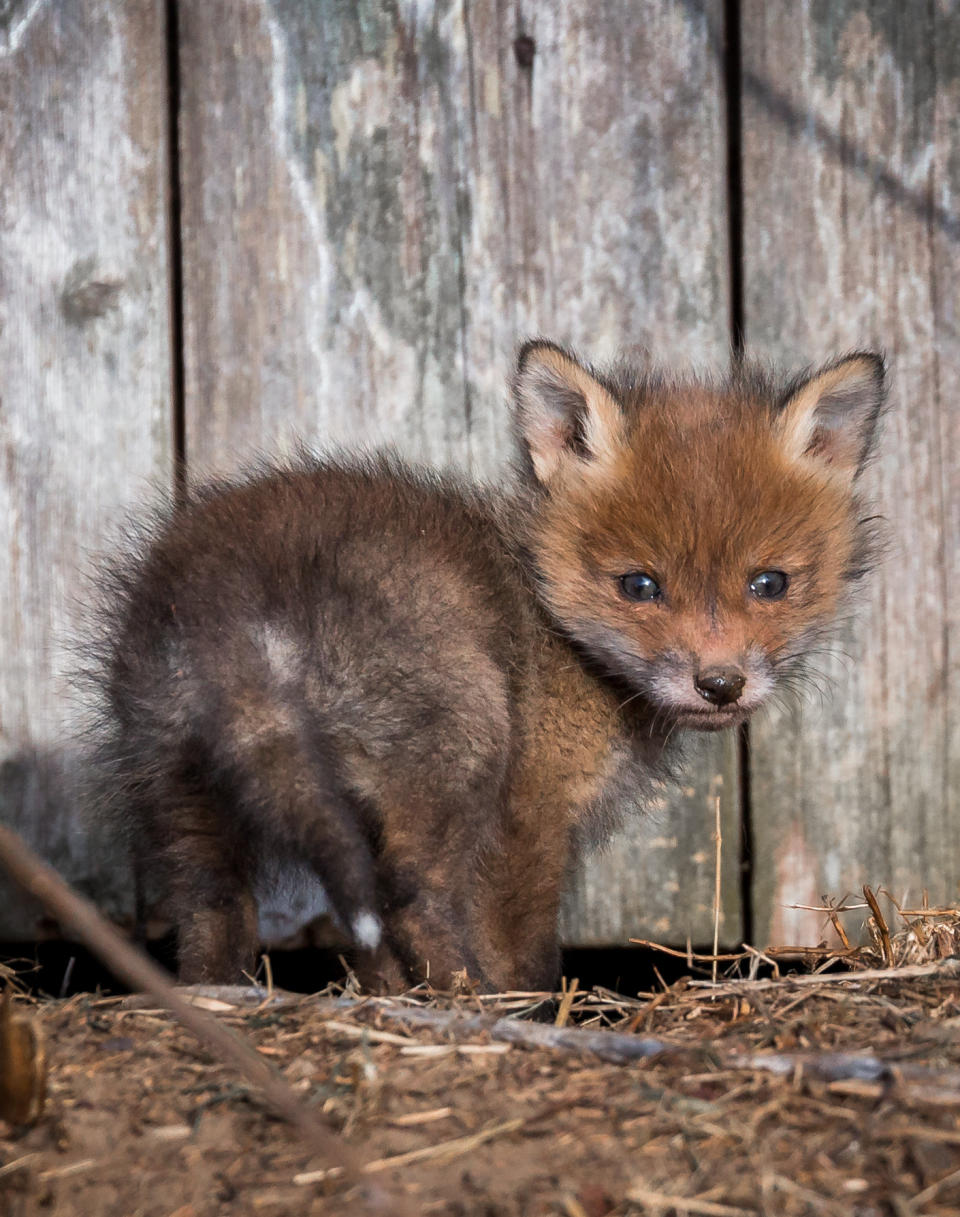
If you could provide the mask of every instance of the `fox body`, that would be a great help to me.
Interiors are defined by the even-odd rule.
[[[512,387],[521,458],[509,486],[486,490],[408,467],[393,457],[304,459],[196,490],[151,524],[105,579],[99,679],[105,697],[98,752],[115,807],[144,868],[156,872],[178,929],[182,979],[234,981],[256,956],[258,894],[288,872],[315,877],[356,946],[365,979],[391,989],[428,977],[442,987],[463,970],[484,988],[550,988],[558,973],[557,912],[565,878],[583,848],[610,835],[625,807],[640,806],[667,769],[677,727],[713,730],[737,725],[794,678],[805,654],[821,640],[868,561],[870,533],[856,489],[883,400],[883,359],[859,352],[791,380],[745,368],[723,381],[680,380],[624,366],[598,373],[553,343],[535,341],[522,348]]]

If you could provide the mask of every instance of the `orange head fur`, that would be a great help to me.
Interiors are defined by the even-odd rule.
[[[785,383],[759,368],[745,368],[722,382],[671,379],[622,367],[601,375],[552,343],[534,341],[522,349],[514,384],[517,420],[535,498],[526,539],[547,612],[579,648],[658,712],[684,726],[714,729],[741,722],[793,673],[838,613],[851,581],[863,573],[868,558],[869,529],[855,485],[870,447],[885,394],[883,358],[861,351]]]

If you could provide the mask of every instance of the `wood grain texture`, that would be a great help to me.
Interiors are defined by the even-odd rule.
[[[753,729],[753,822],[757,852],[757,939],[816,941],[823,919],[785,907],[882,883],[915,903],[926,886],[933,901],[956,899],[960,868],[960,557],[960,419],[953,396],[960,359],[957,307],[960,228],[960,12],[955,5],[804,1],[790,6],[748,0],[743,4],[746,337],[749,349],[804,361],[857,345],[883,345],[892,362],[893,396],[881,452],[865,482],[889,523],[890,551],[879,573],[863,587],[857,620],[842,632],[839,651],[821,664],[834,691],[822,707],[808,704],[799,720],[782,714]]]
[[[257,448],[282,449],[298,431],[312,443],[390,440],[410,455],[488,476],[500,470],[509,451],[505,384],[517,340],[540,331],[603,359],[626,345],[642,344],[667,361],[692,355],[725,362],[729,335],[724,100],[715,45],[721,4],[685,8],[663,0],[512,4],[440,0],[413,5],[349,0],[241,0],[181,7],[180,45],[187,456],[192,469],[230,468]],[[613,852],[580,875],[565,919],[570,942],[620,942],[635,932],[705,940],[711,931],[713,775],[725,771],[727,940],[739,933],[734,757],[716,740],[705,742],[689,774],[688,795],[673,799],[660,824],[619,839]]]
[[[81,0],[67,5],[41,2],[3,4],[0,14],[0,200],[0,586],[0,817],[26,836],[63,874],[117,915],[130,903],[125,867],[102,839],[84,833],[67,790],[75,759],[64,743],[68,698],[63,674],[74,661],[64,653],[87,551],[100,547],[121,506],[142,495],[148,478],[170,475],[170,366],[166,242],[166,119],[163,5],[152,0]],[[0,880],[0,936],[35,937],[44,930],[37,907],[26,907]]]

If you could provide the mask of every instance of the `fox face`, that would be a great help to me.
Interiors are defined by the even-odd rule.
[[[535,500],[527,542],[542,602],[570,640],[653,711],[679,726],[715,730],[742,722],[793,676],[837,616],[851,585],[868,565],[871,534],[856,488],[884,399],[883,357],[859,352],[783,384],[757,368],[742,370],[725,383],[675,380],[623,370],[598,375],[558,346],[537,341],[522,350],[514,385],[518,426],[526,457],[526,472]]]

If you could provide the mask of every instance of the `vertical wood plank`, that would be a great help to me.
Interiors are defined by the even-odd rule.
[[[691,353],[725,362],[729,338],[724,101],[716,49],[722,5],[683,6],[664,0],[513,4],[434,0],[414,5],[349,0],[241,0],[183,7],[180,42],[187,456],[193,468],[229,468],[255,448],[281,449],[295,430],[312,442],[390,440],[413,456],[486,475],[500,470],[509,450],[505,384],[517,340],[538,331],[569,342],[598,358],[639,342],[667,361]],[[724,937],[738,935],[736,768],[730,740],[695,744],[685,793],[672,799],[660,823],[635,828],[579,876],[565,918],[568,942],[620,942],[633,933],[705,940],[711,927],[713,791],[722,793],[727,845]]]
[[[805,361],[860,344],[885,345],[893,366],[893,403],[880,456],[865,481],[890,526],[889,553],[879,573],[859,592],[859,618],[842,633],[838,653],[822,665],[834,692],[823,707],[808,705],[799,720],[780,714],[754,729],[752,779],[758,939],[816,941],[823,931],[822,918],[787,907],[881,883],[916,902],[926,886],[933,900],[956,899],[960,868],[960,663],[958,659],[960,518],[959,418],[952,395],[960,356],[956,288],[960,263],[958,122],[960,115],[960,12],[955,5],[813,0],[787,5],[748,0],[743,4],[746,336],[750,349]]]
[[[99,549],[121,506],[144,494],[149,477],[169,478],[171,435],[166,230],[166,120],[163,5],[155,0],[83,0],[61,3],[3,4],[0,17],[0,225],[0,652],[0,816],[26,835],[66,876],[117,915],[130,905],[124,865],[99,837],[85,833],[67,791],[74,758],[64,749],[67,694],[63,673],[75,662],[64,653],[81,587],[78,574],[90,551]],[[38,912],[0,882],[0,936],[34,938],[45,931]]]

